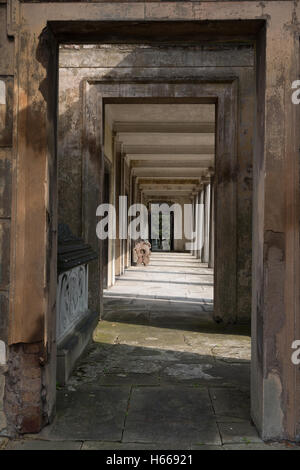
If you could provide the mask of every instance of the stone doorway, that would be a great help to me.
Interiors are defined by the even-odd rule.
[[[226,156],[237,155],[238,162],[222,161],[220,187],[224,191],[234,179],[238,188],[245,188],[245,198],[239,196],[230,207],[236,212],[230,215],[239,222],[238,239],[231,257],[222,264],[225,271],[216,269],[216,285],[222,289],[216,295],[217,321],[222,319],[222,308],[226,309],[226,321],[236,316],[246,317],[250,310],[250,292],[251,268],[247,262],[251,256],[248,237],[251,221],[251,162],[254,154],[254,204],[253,277],[252,314],[253,320],[252,415],[264,438],[284,436],[296,438],[299,410],[295,385],[298,381],[294,367],[286,359],[287,349],[297,333],[294,328],[298,301],[296,282],[298,268],[297,221],[298,186],[297,181],[297,150],[296,114],[292,109],[285,81],[276,80],[281,76],[292,76],[298,64],[298,50],[290,29],[285,27],[291,10],[275,12],[274,19],[265,30],[265,11],[273,15],[272,5],[262,13],[252,3],[239,12],[229,5],[224,13],[204,5],[202,21],[195,21],[194,11],[187,5],[187,20],[170,7],[171,21],[159,22],[154,16],[148,21],[137,12],[134,33],[135,43],[172,42],[191,41],[195,35],[206,43],[217,35],[219,44],[229,38],[231,45],[241,40],[256,46],[256,55],[251,65],[232,66],[226,72],[205,67],[198,71],[197,79],[188,80],[186,76],[169,77],[165,70],[144,66],[138,71],[139,79],[150,90],[154,75],[157,79],[156,87],[168,85],[168,92],[163,96],[194,100],[199,90],[199,81],[205,92],[201,97],[215,100],[218,88],[218,116],[222,115],[224,120],[217,121],[217,134],[225,145],[221,153]],[[124,45],[132,35],[131,17],[124,11],[126,22],[107,21],[102,9],[97,18],[104,20],[99,31],[99,22],[90,21],[97,6],[85,5],[86,22],[82,20],[81,5],[63,22],[54,5],[45,10],[39,5],[19,4],[22,11],[20,28],[11,27],[10,31],[21,36],[23,58],[33,57],[29,60],[19,59],[17,50],[16,114],[18,122],[18,131],[15,136],[13,191],[14,197],[12,220],[13,243],[12,252],[9,344],[10,362],[30,352],[36,360],[39,392],[44,387],[46,400],[35,399],[35,420],[25,414],[30,409],[23,390],[14,385],[14,376],[22,377],[22,370],[10,370],[6,382],[6,411],[11,427],[15,429],[15,418],[10,408],[20,394],[25,401],[20,410],[18,430],[26,433],[32,424],[35,430],[51,418],[55,402],[54,366],[56,359],[55,339],[56,251],[57,219],[55,129],[56,117],[55,102],[57,62],[56,42],[92,40],[101,29],[101,41],[106,44],[118,36]],[[101,154],[101,143],[95,139],[93,112],[83,117],[88,124],[83,149],[83,172],[92,182],[103,162],[92,157]],[[93,85],[101,86],[99,79],[92,74],[81,90],[88,88],[91,93],[84,94],[86,108],[100,102]],[[117,90],[122,90],[122,99],[127,96],[125,88],[139,89],[132,77],[131,64]],[[105,86],[111,86],[110,98],[121,99],[114,86],[121,81],[111,71],[106,75]],[[83,188],[85,215],[97,197]],[[289,48],[289,55],[273,53],[272,44],[277,41]],[[274,346],[278,345],[277,363],[266,352],[268,345]],[[94,232],[85,224],[83,234],[91,245]],[[271,121],[275,105],[285,119]],[[270,189],[275,183],[283,190],[276,193],[275,204]],[[225,276],[226,271],[239,274],[233,288],[232,279]],[[274,404],[279,411],[273,422],[269,417]],[[233,238],[225,223],[223,237]],[[33,131],[38,121],[42,131],[37,136]],[[226,291],[236,296],[233,302],[226,297]],[[234,194],[230,191],[224,201],[228,202]],[[158,27],[167,33],[160,38]],[[97,285],[101,294],[101,275]],[[268,403],[266,389],[273,400]],[[144,89],[139,98],[148,96]],[[192,61],[191,68],[197,68],[198,64]],[[253,79],[256,75],[257,81],[255,90]],[[224,126],[234,124],[224,132]],[[215,257],[217,263],[220,255],[217,251]],[[30,11],[31,7],[36,10],[33,16]],[[274,78],[278,86],[274,92]],[[285,282],[277,283],[283,277]],[[272,333],[269,339],[268,327]]]
[[[203,177],[214,178],[215,210],[211,216],[208,210],[205,216],[196,209],[193,213],[195,220],[193,224],[197,230],[202,216],[202,227],[212,220],[216,229],[216,236],[210,245],[212,249],[205,252],[203,244],[194,254],[199,260],[208,262],[210,251],[214,251],[215,269],[217,274],[214,279],[215,303],[213,313],[214,319],[225,324],[235,322],[237,315],[237,267],[236,258],[237,246],[236,239],[237,228],[236,209],[237,187],[234,177],[230,177],[224,185],[224,179],[234,175],[237,156],[236,152],[237,138],[236,128],[237,116],[237,78],[221,78],[217,80],[209,75],[200,79],[192,74],[190,78],[157,77],[142,79],[133,76],[130,80],[122,77],[102,77],[86,78],[77,74],[72,76],[72,67],[60,67],[60,96],[64,96],[59,102],[59,159],[58,188],[59,192],[58,219],[69,222],[74,230],[100,255],[97,263],[93,263],[89,269],[89,283],[88,294],[89,308],[103,315],[102,292],[104,286],[114,284],[115,277],[123,275],[130,262],[130,245],[121,239],[113,243],[99,243],[95,231],[95,218],[98,202],[114,201],[118,210],[118,195],[130,196],[133,201],[145,198],[148,202],[151,192],[151,180],[146,180],[151,171],[145,174],[143,166],[137,166],[128,178],[125,162],[127,155],[135,161],[142,150],[132,148],[131,142],[126,140],[126,135],[132,133],[121,120],[116,122],[122,129],[107,126],[106,117],[113,113],[114,108],[135,106],[156,107],[176,109],[175,116],[183,106],[189,113],[194,108],[213,110],[213,119],[201,122],[186,122],[182,120],[165,124],[172,127],[171,134],[179,139],[173,146],[167,143],[161,151],[165,159],[171,156],[171,162],[173,181],[156,181],[156,188],[164,186],[160,191],[167,197],[175,197],[174,187],[183,186],[174,178],[185,178],[183,187],[190,197],[195,196],[195,204],[202,206],[208,197],[207,186],[203,186]],[[181,165],[172,164],[173,153],[184,159],[193,159],[194,164],[188,160]],[[70,46],[62,50],[64,58],[69,50],[81,51],[85,49]],[[79,118],[82,123],[82,135],[74,132]],[[190,52],[196,56],[200,51],[193,46]],[[74,191],[81,186],[80,194],[74,198]],[[197,141],[198,134],[205,137],[203,143]],[[159,165],[158,174],[162,177],[163,165]],[[185,126],[178,136],[176,131],[181,125]],[[180,139],[192,142],[180,146]],[[198,174],[198,183],[193,182],[194,174]],[[65,178],[71,168],[72,178]],[[68,143],[71,139],[72,145],[70,155]],[[184,55],[186,51],[181,48],[178,53]],[[118,135],[125,137],[125,143],[121,141]],[[157,149],[151,149],[152,154],[159,153]],[[201,155],[199,167],[196,158]],[[149,159],[149,148],[145,155]],[[165,134],[154,130],[157,135]],[[171,132],[165,128],[166,135]],[[165,172],[170,172],[170,165]],[[81,323],[79,330],[83,331]]]
[[[236,321],[236,260],[232,254],[236,252],[236,220],[235,205],[237,190],[234,178],[223,185],[224,172],[234,171],[237,156],[235,151],[236,141],[235,123],[237,119],[236,108],[236,80],[217,81],[195,80],[191,83],[178,78],[165,82],[160,79],[134,80],[104,78],[83,79],[81,84],[84,121],[83,134],[83,157],[82,202],[84,218],[82,224],[87,238],[96,249],[95,237],[92,231],[97,193],[105,203],[114,201],[118,209],[118,196],[130,196],[131,201],[143,201],[149,204],[152,194],[172,198],[187,197],[195,203],[193,226],[196,232],[201,228],[202,243],[194,253],[182,250],[175,258],[167,259],[153,256],[149,270],[153,267],[159,270],[170,263],[171,271],[178,268],[179,279],[178,285],[171,279],[161,280],[163,290],[170,293],[162,300],[171,304],[166,307],[163,303],[154,307],[154,316],[162,323],[160,344],[160,350],[165,348],[164,340],[166,331],[172,326],[177,325],[177,338],[170,346],[171,361],[168,365],[172,373],[178,369],[179,383],[192,385],[190,381],[199,373],[205,382],[210,376],[203,371],[211,368],[211,361],[217,361],[210,349],[208,361],[178,362],[172,370],[173,355],[171,347],[178,348],[185,327],[205,330],[205,321],[209,323],[209,329],[218,329],[213,320],[213,316],[221,324],[220,331],[228,324]],[[151,307],[146,304],[158,297],[159,283],[150,288],[154,278],[145,283],[145,289],[152,293],[141,300],[146,306],[130,306],[127,312],[125,299],[141,288],[139,280],[130,279],[131,267],[128,242],[118,238],[110,248],[109,243],[102,243],[99,281],[103,289],[102,276],[111,276],[107,281],[112,287],[105,291],[102,319],[94,335],[94,354],[102,356],[102,338],[105,322],[113,328],[113,322],[120,323],[120,329],[127,318],[129,337],[125,337],[125,345],[130,346],[131,327],[141,320],[145,311],[151,316]],[[111,364],[91,362],[88,357],[82,370],[86,367],[95,379],[88,378],[91,390],[83,378],[84,385],[92,396],[95,390],[105,385],[102,380],[115,381],[118,386],[118,378],[127,377],[133,388],[135,383],[126,368],[115,375]],[[209,284],[210,296],[204,299],[196,298],[184,291],[184,287],[199,285],[190,279],[180,280],[180,275],[187,276],[195,268],[195,276],[205,283],[211,277]],[[202,411],[204,416],[209,415],[208,423],[204,420],[203,429],[212,426],[214,438],[205,444],[221,443],[216,419],[212,413],[208,388],[205,393],[209,399]],[[60,411],[54,425],[49,432],[51,439],[67,437],[61,427],[69,408],[66,401],[58,402]],[[73,400],[82,389],[72,384],[81,374],[79,366],[59,396],[64,394]],[[108,436],[99,422],[89,438],[107,440]],[[186,121],[178,116],[189,113],[194,109],[207,120]],[[249,348],[244,369],[245,376],[244,392],[249,395]],[[165,107],[168,113],[176,117],[170,123],[167,119],[156,122],[151,113],[164,114]],[[130,113],[136,116],[149,113],[147,120],[131,121],[122,120],[122,116]],[[179,305],[173,306],[171,291],[179,291],[178,286],[183,288],[182,297],[176,296]],[[62,88],[67,78],[67,90],[70,85],[69,67],[62,72]],[[213,260],[211,253],[216,252],[214,258],[218,275],[216,284],[212,275]],[[214,222],[216,237],[208,238],[210,222]],[[145,379],[152,387],[158,378],[146,375]],[[77,438],[86,439],[84,427],[79,427]],[[112,313],[109,306],[110,298],[117,293]],[[167,388],[162,388],[158,393],[170,393],[172,380]],[[211,193],[215,196],[215,212],[210,205]],[[214,287],[217,303],[214,308],[211,294]],[[134,374],[138,384],[143,378],[137,370]],[[147,369],[145,358],[141,357],[141,367]],[[179,390],[177,400],[183,400],[184,392]],[[71,49],[67,48],[63,52],[64,61]],[[60,175],[60,186],[64,188],[64,176]],[[194,443],[199,437],[190,437],[189,445]],[[191,302],[187,299],[188,308],[181,300],[190,296]],[[127,316],[132,309],[137,315],[131,318]],[[170,133],[175,146],[166,140]],[[102,388],[103,393],[112,393],[110,388]],[[114,359],[118,362],[124,360],[121,354]],[[149,150],[154,134],[156,144]],[[62,105],[71,108],[72,103],[66,101]],[[239,348],[243,333],[234,347]],[[214,181],[214,191],[211,186],[211,177]],[[108,180],[108,166],[112,176]],[[108,188],[108,181],[112,182],[112,189]],[[219,133],[215,136],[217,121]],[[175,317],[170,316],[170,310],[174,311]],[[59,125],[63,127],[65,116]],[[145,327],[155,328],[151,323]],[[70,421],[67,426],[74,429]],[[153,360],[152,367],[158,366]],[[100,176],[104,172],[104,182]],[[164,376],[160,372],[159,381]],[[68,108],[65,115],[69,118]],[[177,425],[182,428],[182,421]],[[114,332],[107,331],[109,336]],[[69,139],[68,135],[61,138]],[[247,419],[249,424],[249,409]],[[224,120],[225,115],[230,119]]]
[[[151,251],[165,251],[167,252],[174,251],[174,212],[169,213],[169,211],[166,213],[160,213],[156,215],[150,215],[149,222],[149,232],[153,231],[155,235],[151,235]],[[166,233],[162,236],[163,228]],[[169,202],[168,207],[172,206]],[[163,203],[158,202],[159,205]],[[150,208],[151,211],[151,205]]]

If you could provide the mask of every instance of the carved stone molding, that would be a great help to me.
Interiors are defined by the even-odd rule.
[[[88,265],[82,265],[62,273],[58,276],[57,301],[57,342],[61,341],[74,327],[82,317],[84,317],[88,310]]]

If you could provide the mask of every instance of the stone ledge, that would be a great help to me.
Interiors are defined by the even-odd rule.
[[[74,367],[76,361],[81,355],[90,341],[94,330],[99,320],[99,316],[97,312],[93,312],[89,311],[85,317],[81,320],[62,342],[58,344],[57,351],[57,382],[61,385],[65,385]]]

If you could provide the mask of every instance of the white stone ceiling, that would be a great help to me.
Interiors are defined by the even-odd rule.
[[[134,175],[138,177],[139,186],[143,193],[148,199],[160,197],[164,198],[168,196],[188,197],[192,195],[209,172],[213,171],[215,159],[215,106],[211,104],[106,104],[105,109],[105,118],[107,123],[122,144],[122,150],[132,169]]]

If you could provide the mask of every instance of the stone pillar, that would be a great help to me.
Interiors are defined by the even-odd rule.
[[[107,288],[111,287],[114,283],[114,244],[115,240],[109,238],[108,243],[108,250],[109,254],[108,259],[108,281]],[[115,208],[115,190],[113,182],[114,180],[114,173],[115,169],[114,167],[114,163],[111,164],[110,170],[109,199],[109,203],[113,205]]]
[[[56,141],[56,107],[49,104],[52,98],[57,97],[57,45],[49,30],[37,33],[26,30],[19,33],[15,43],[16,48],[17,74],[15,78],[15,108],[17,132],[15,138],[13,182],[12,229],[12,254],[11,275],[13,286],[13,295],[10,300],[10,324],[8,341],[9,345],[5,395],[5,409],[8,431],[24,433],[38,432],[54,413],[55,406],[56,388],[53,375],[56,365],[56,294],[57,272],[57,230]],[[48,393],[42,398],[41,394],[42,389]]]
[[[138,177],[135,176],[134,180],[133,197],[133,203],[136,204],[139,202],[138,199]]]
[[[198,242],[197,253],[197,257],[202,263],[203,261],[203,256],[204,236],[204,189],[203,186],[199,194],[199,205],[198,210],[199,214],[198,233]]]
[[[125,156],[126,155],[122,154],[121,167],[121,196],[125,196],[126,194],[126,183],[125,178],[126,180]],[[120,242],[121,246],[121,261],[120,274],[124,274],[125,270],[125,266],[126,246],[126,239],[122,238],[121,238]],[[124,214],[124,207],[121,213],[120,212],[120,217],[122,221],[123,224],[126,224],[126,214]]]
[[[112,161],[110,171],[110,192],[109,201],[116,210],[117,206],[116,181],[116,168],[117,164],[116,159],[117,159],[116,155],[119,150],[116,138],[114,134],[112,144]],[[112,287],[115,283],[116,263],[116,239],[109,239],[109,266],[108,287]]]
[[[129,188],[128,205],[128,209],[133,203],[133,199],[134,177],[132,173],[132,169],[129,167],[130,168],[129,173]],[[129,232],[128,234],[128,267],[132,266],[131,265],[131,261],[132,243],[131,238]],[[127,213],[128,228],[129,226],[130,221],[128,215]]]
[[[131,187],[132,185],[131,192],[131,205],[136,204],[137,200],[136,201],[137,195],[137,178],[133,173],[132,178]],[[130,233],[131,247],[130,256],[131,264],[135,262],[135,254],[134,250],[135,242],[134,240],[131,240],[131,235]],[[131,218],[130,217],[129,224],[131,220]]]
[[[198,192],[195,197],[195,244],[194,253],[196,258],[200,257],[199,256],[199,252],[198,248],[199,244],[199,201],[200,199],[199,192]]]
[[[126,213],[124,216],[124,218],[126,222],[126,230],[125,251],[125,269],[127,269],[130,265],[130,240],[128,234],[128,210],[130,206],[130,201],[131,197],[130,193],[131,189],[131,174],[126,157],[124,158],[125,172],[125,193],[127,196],[127,208]]]
[[[122,273],[122,246],[121,241],[119,237],[119,197],[122,193],[122,187],[121,189],[122,181],[122,163],[121,144],[115,136],[114,141],[114,154],[115,164],[114,166],[115,170],[114,175],[115,197],[116,221],[116,230],[115,251],[115,263],[114,261],[115,269],[115,275],[118,276]]]
[[[211,196],[210,213],[210,217],[209,244],[209,259],[208,264],[209,268],[214,268],[214,238],[215,240],[214,233],[215,227],[214,206],[214,200],[215,198],[214,193],[214,189],[213,178],[211,181],[210,187],[211,186],[210,190]]]
[[[196,223],[195,200],[195,195],[191,196],[192,211],[191,216],[191,238],[195,230]],[[190,254],[194,255],[194,252],[195,250],[191,248],[190,250]]]
[[[203,260],[204,264],[209,262],[210,240],[210,218],[211,196],[211,186],[210,182],[204,185],[204,237],[203,256]]]
[[[251,409],[252,417],[264,440],[281,439],[300,440],[300,380],[299,365],[294,365],[291,359],[293,341],[300,339],[299,295],[299,146],[299,106],[292,103],[291,83],[299,77],[299,26],[297,22],[298,35],[292,27],[291,12],[288,8],[272,13],[272,21],[260,35],[257,48],[257,109],[253,173],[253,249],[252,272],[252,350],[251,373]]]

